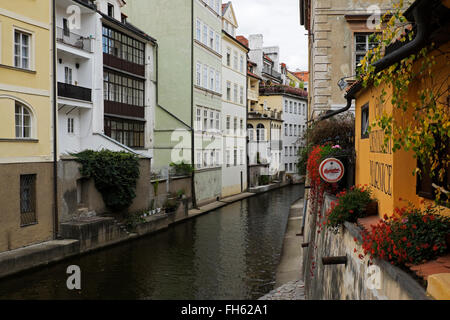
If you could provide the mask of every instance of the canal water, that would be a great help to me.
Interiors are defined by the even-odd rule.
[[[303,195],[303,185],[296,185],[279,189],[243,200],[196,218],[171,227],[165,231],[129,242],[64,261],[0,281],[0,299],[256,299],[274,289],[276,271],[280,258],[290,204]],[[69,265],[78,265],[81,269],[81,291],[69,291],[66,286],[67,275],[66,270]]]

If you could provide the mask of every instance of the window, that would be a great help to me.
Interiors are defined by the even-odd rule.
[[[207,131],[208,129],[208,111],[206,110],[204,110],[203,117],[203,131]]]
[[[197,63],[196,68],[196,82],[197,86],[201,86],[201,64],[199,63]]]
[[[105,53],[127,61],[133,63],[141,65],[145,65],[145,44],[132,38],[125,34],[117,31],[106,26],[103,26],[103,53]]]
[[[368,130],[369,126],[369,105],[367,104],[363,106],[361,110],[361,139],[364,139],[369,138],[369,134]]]
[[[292,124],[289,124],[289,135],[292,136]]]
[[[231,160],[230,150],[227,150],[226,153],[226,162],[227,160],[226,164],[228,168],[229,166],[230,168]]]
[[[285,106],[284,110],[287,114],[288,110],[288,102],[289,101],[285,100]]]
[[[216,92],[220,92],[221,90],[221,81],[220,72],[218,71],[216,71],[216,79],[215,77],[216,85]]]
[[[36,174],[30,174],[26,175],[20,175],[20,222],[22,227],[25,226],[37,223],[36,214]]]
[[[65,67],[65,82],[66,84],[70,84],[71,86],[72,82],[72,69],[68,67]]]
[[[216,52],[220,53],[220,38],[219,34],[216,34],[215,37],[215,48]]]
[[[289,147],[285,146],[285,155],[287,158],[288,154],[288,148]]]
[[[201,152],[197,151],[197,157],[196,164],[197,168],[201,168]]]
[[[195,129],[197,130],[201,130],[201,108],[196,108],[196,125]]]
[[[233,100],[235,104],[236,103],[238,102],[238,85],[236,84],[234,84]]]
[[[212,49],[214,49],[214,32],[215,31],[211,30],[209,32],[209,47]]]
[[[289,164],[285,163],[285,171],[288,172],[288,165]]]
[[[65,18],[63,18],[63,35],[67,37],[71,36],[70,35],[70,30],[68,24],[68,20]]]
[[[292,147],[293,146],[289,147],[289,156],[293,156],[293,151]]]
[[[238,150],[234,149],[234,160],[233,158],[234,162],[234,166],[237,166],[237,151]]]
[[[289,103],[289,113],[292,113],[293,111],[293,103],[291,100]]]
[[[244,133],[244,129],[243,120],[241,117],[240,122],[240,135],[243,135]]]
[[[199,41],[201,41],[201,21],[197,19],[196,22],[196,39]]]
[[[257,137],[257,141],[265,141],[265,129],[264,125],[260,123],[260,124],[257,125],[257,131],[256,129]]]
[[[220,113],[218,112],[216,112],[216,130],[219,131],[220,131]]]
[[[248,124],[247,127],[247,134],[249,138],[249,141],[254,141],[254,129],[252,124]]]
[[[378,44],[375,42],[371,42],[369,39],[371,34],[361,33],[356,33],[355,36],[355,57],[356,69],[360,63],[360,62],[364,57],[368,50],[372,49]]]
[[[15,128],[16,138],[31,138],[31,128],[32,130],[31,123],[31,114],[28,109],[24,106],[16,102],[15,107]]]
[[[205,151],[203,153],[203,167],[207,167],[208,165],[208,153],[209,152]]]
[[[214,130],[214,112],[212,111],[210,111],[210,119],[209,117],[210,121],[210,130]]]
[[[67,125],[67,132],[71,134],[75,133],[74,132],[74,118],[68,118]]]
[[[104,71],[104,100],[109,101],[121,103],[131,105],[144,107],[145,103],[145,88],[145,81],[143,80],[130,77],[120,74],[113,72],[108,71]]]
[[[234,117],[233,130],[234,135],[238,134],[237,133],[238,128],[237,119],[238,118]]]
[[[417,165],[421,172],[420,174],[417,174],[417,180],[416,191],[419,196],[425,198],[435,200],[437,193],[436,185],[442,187],[446,190],[450,190],[450,167],[448,164],[445,168],[445,162],[450,152],[450,140],[448,137],[443,141],[437,137],[435,137],[435,151],[441,159],[434,170],[435,175],[431,177],[430,173],[431,165],[428,163],[424,164],[418,161]],[[444,206],[448,200],[449,195],[445,195],[442,191],[440,197],[440,201]],[[444,172],[443,179],[438,179],[437,174],[441,169],[445,169]]]
[[[114,6],[112,4],[108,3],[108,16],[115,18],[114,17]]]
[[[293,170],[293,165],[291,162],[289,165],[289,171],[292,172]]]
[[[240,57],[240,67],[239,69],[242,74],[244,71],[244,57],[242,54]]]
[[[231,49],[229,48],[227,48],[226,59],[226,63],[229,68],[231,65]]]
[[[208,27],[205,23],[203,26],[203,41],[202,41],[204,45],[207,45],[208,39],[207,41],[208,33]]]
[[[294,136],[297,136],[297,125],[294,125]]]
[[[231,101],[231,82],[227,81],[227,100],[230,101]]]
[[[204,65],[203,68],[203,87],[206,88],[208,87],[208,66]]]
[[[219,0],[215,0],[215,8],[216,12],[220,14],[221,1]]]
[[[285,131],[285,136],[288,136],[288,124],[285,123],[284,125]]]
[[[229,134],[231,127],[231,117],[229,116],[227,116],[226,120],[226,124],[227,134]]]
[[[108,136],[125,145],[131,148],[145,148],[145,121],[139,121],[120,119],[117,118],[105,117],[105,132]]]
[[[233,54],[233,68],[236,70],[238,70],[238,56],[236,51],[234,51]]]
[[[294,114],[295,114],[299,113],[297,111],[297,102],[294,102]]]
[[[215,70],[212,68],[210,68],[210,72],[209,87],[209,88],[212,92],[214,89],[215,82],[214,81]]]
[[[244,104],[244,89],[241,85],[240,90],[240,104]]]
[[[28,34],[19,31],[15,31],[14,62],[14,66],[18,68],[26,69],[30,69],[30,40],[31,36]]]

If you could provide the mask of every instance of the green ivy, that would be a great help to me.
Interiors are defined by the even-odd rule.
[[[80,173],[87,178],[93,178],[97,189],[101,194],[104,201],[107,207],[116,212],[122,211],[129,207],[136,196],[135,190],[139,176],[139,166],[138,157],[130,153],[109,151],[104,149],[100,151],[87,150],[73,155],[77,158],[77,162],[81,163]]]

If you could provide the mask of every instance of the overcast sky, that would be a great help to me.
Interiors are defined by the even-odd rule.
[[[243,35],[247,37],[250,34],[262,33],[264,37],[264,46],[274,46],[278,45],[280,48],[280,63],[285,61],[290,71],[295,71],[298,67],[302,70],[307,70],[308,66],[308,52],[306,31],[299,21],[299,0],[232,0],[239,27],[237,31],[237,35]]]

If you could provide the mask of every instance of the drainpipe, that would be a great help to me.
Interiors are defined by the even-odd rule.
[[[54,233],[53,238],[57,239],[59,230],[58,225],[59,225],[58,216],[58,186],[57,163],[58,159],[57,138],[57,84],[56,80],[57,76],[56,63],[56,0],[52,0],[52,35],[53,55],[52,59],[53,77],[52,81],[53,91],[53,184],[54,206],[53,214],[54,214],[53,220],[54,224]]]
[[[387,55],[373,64],[371,65],[375,67],[375,73],[381,72],[388,67],[414,53],[423,46],[425,45],[429,37],[430,32],[429,27],[429,13],[430,9],[426,1],[421,1],[413,10],[413,16],[417,26],[417,35],[412,41],[399,49]],[[362,87],[362,82],[358,81],[346,94],[347,104],[345,107],[322,116],[317,120],[320,121],[325,120],[350,109],[354,96]]]
[[[191,184],[192,202],[193,208],[198,209],[197,200],[196,201],[195,182],[195,135],[193,127],[194,127],[194,46],[193,42],[194,36],[194,0],[191,0],[191,163],[194,168],[192,171]]]
[[[194,130],[192,124],[191,126],[186,123],[181,119],[165,108],[159,104],[159,46],[157,42],[155,42],[156,52],[156,105],[164,111],[173,118],[181,123],[188,128],[191,133],[192,139],[192,146],[194,146],[194,142],[193,140],[194,134]],[[194,171],[193,170],[191,180],[191,184],[193,203],[193,208],[198,208],[195,195]],[[195,161],[193,148],[192,147],[191,157],[191,161],[193,166]],[[193,123],[193,110],[191,110],[191,123]],[[191,107],[193,104],[193,96],[191,96]],[[193,46],[192,48],[192,62],[193,60]],[[193,73],[191,76],[191,81],[193,81]],[[193,63],[192,66],[193,68]]]

